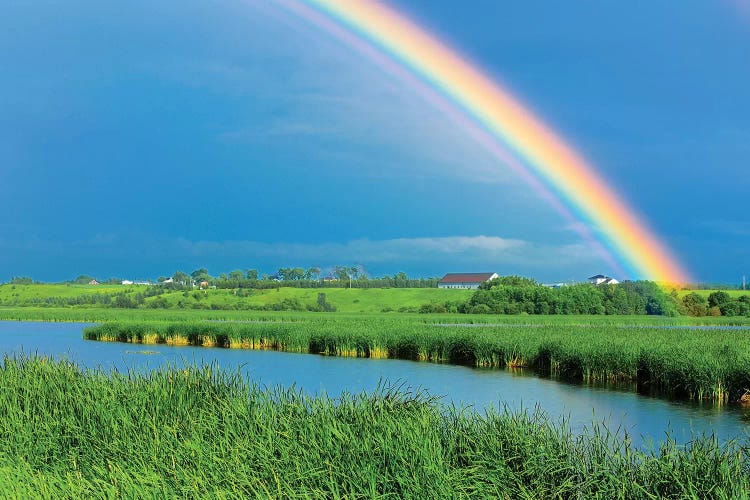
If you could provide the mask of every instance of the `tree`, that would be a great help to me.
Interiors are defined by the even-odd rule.
[[[532,287],[540,286],[534,279],[515,275],[510,276],[502,276],[480,284],[480,288],[489,289],[496,286]]]
[[[172,278],[175,283],[179,283],[180,284],[185,285],[189,284],[190,280],[190,276],[183,272],[178,270],[173,274]]]
[[[28,277],[13,277],[10,282],[12,284],[18,284],[25,285],[32,284],[33,282],[32,278]]]
[[[317,310],[324,312],[332,312],[336,310],[336,308],[327,302],[326,295],[325,293],[318,293],[317,304]]]
[[[247,279],[252,280],[258,280],[259,275],[257,270],[253,269],[249,269],[246,271],[246,275]]]
[[[349,268],[345,266],[335,266],[333,270],[333,275],[338,279],[344,281],[349,279]]]
[[[304,268],[296,267],[289,271],[289,275],[288,276],[290,280],[300,280],[304,278],[305,274]]]
[[[706,316],[708,312],[707,307],[707,299],[703,296],[695,292],[691,292],[682,298],[682,311],[686,314],[692,316]]]
[[[319,276],[321,270],[317,267],[310,267],[305,273],[305,279],[308,280],[317,280]]]
[[[730,295],[726,292],[722,291],[717,291],[711,293],[708,297],[708,303],[709,307],[717,307],[721,308],[724,305],[728,303],[731,299]]]
[[[408,278],[405,272],[399,272],[393,276],[394,284],[395,287],[406,287],[408,283]]]
[[[207,282],[211,280],[211,278],[206,268],[201,268],[196,270],[191,273],[191,277],[196,281],[199,282],[203,282],[203,281]]]
[[[228,278],[230,280],[234,282],[239,282],[243,280],[244,278],[244,273],[240,270],[234,270],[229,273]]]

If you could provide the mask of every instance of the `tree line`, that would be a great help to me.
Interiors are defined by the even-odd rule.
[[[589,314],[594,315],[655,315],[676,316],[681,314],[691,316],[750,316],[750,295],[735,297],[724,291],[716,291],[706,296],[692,292],[679,299],[676,289],[668,293],[652,281],[627,281],[614,285],[608,284],[594,285],[586,283],[554,288],[542,285],[530,278],[515,276],[505,276],[483,283],[475,293],[466,301],[423,304],[418,311],[424,313],[443,313],[561,315]]]
[[[658,315],[675,316],[679,314],[676,296],[664,292],[656,283],[648,281],[628,281],[615,285],[592,285],[587,283],[553,288],[542,285],[530,278],[515,276],[499,277],[483,284],[466,302],[449,302],[423,305],[419,312],[452,312],[478,314],[576,315],[580,314],[601,315]]]
[[[362,266],[335,266],[330,273],[323,276],[320,268],[282,267],[273,274],[260,274],[256,269],[236,270],[216,276],[211,276],[206,268],[199,268],[189,274],[181,271],[175,272],[170,278],[160,277],[158,282],[167,287],[179,289],[190,288],[203,284],[220,289],[236,289],[241,288],[266,289],[282,287],[311,288],[436,288],[439,278],[409,278],[403,271],[393,275],[370,278]]]
[[[711,293],[706,297],[697,293],[692,292],[684,296],[680,303],[680,310],[683,314],[691,316],[750,316],[750,295],[744,295],[734,298],[724,291],[716,291]]]

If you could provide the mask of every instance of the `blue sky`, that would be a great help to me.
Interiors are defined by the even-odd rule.
[[[544,281],[578,280],[597,273],[618,273],[572,226],[508,167],[497,162],[459,123],[398,78],[333,37],[269,1],[167,2],[66,1],[6,2],[0,22],[0,214],[0,280],[23,274],[42,280],[64,280],[85,272],[100,277],[152,277],[205,266],[213,273],[252,267],[268,273],[285,266],[363,265],[373,276],[397,272],[430,277],[457,270],[530,275]],[[698,280],[737,283],[750,269],[750,220],[746,208],[750,182],[750,8],[743,2],[667,1],[634,2],[597,1],[455,2],[394,0],[389,3],[405,11],[508,87],[581,152],[642,216]]]

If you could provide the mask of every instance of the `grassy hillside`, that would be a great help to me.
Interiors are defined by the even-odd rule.
[[[473,292],[468,290],[426,288],[354,289],[329,288],[323,289],[306,289],[282,287],[277,289],[263,290],[238,289],[234,290],[220,289],[175,291],[144,298],[142,306],[146,308],[155,306],[158,300],[161,308],[190,309],[198,307],[205,309],[249,309],[278,304],[285,300],[297,300],[303,308],[316,305],[319,293],[325,293],[327,302],[341,312],[364,313],[376,313],[391,310],[415,309],[426,303],[467,300]],[[94,306],[88,303],[76,304],[74,299],[108,295],[112,297],[123,294],[131,298],[148,294],[151,290],[145,286],[99,285],[66,285],[43,284],[39,285],[0,285],[0,305],[13,307],[24,306]]]
[[[0,302],[5,303],[15,300],[25,300],[38,299],[43,300],[50,297],[61,297],[66,298],[77,297],[83,295],[106,294],[122,292],[134,293],[140,288],[142,292],[143,287],[115,285],[90,285],[68,284],[43,284],[21,285],[4,284],[0,286]]]
[[[390,310],[395,311],[406,308],[416,308],[425,303],[452,301],[466,301],[473,292],[468,290],[435,289],[431,288],[399,289],[313,289],[279,288],[268,290],[251,290],[249,297],[239,297],[244,292],[237,290],[212,290],[189,292],[186,298],[182,292],[162,296],[169,302],[176,305],[182,300],[189,299],[203,301],[209,304],[235,304],[239,306],[243,303],[255,306],[265,306],[279,303],[286,299],[297,300],[304,306],[317,304],[319,292],[326,295],[326,302],[335,307],[338,312],[374,313]],[[195,298],[203,293],[203,298]]]

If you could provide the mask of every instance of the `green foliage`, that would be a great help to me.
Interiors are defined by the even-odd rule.
[[[489,289],[493,287],[501,286],[524,287],[535,287],[540,285],[534,279],[530,278],[513,275],[509,276],[501,276],[480,284],[480,289]]]
[[[726,291],[712,291],[707,296],[692,292],[682,297],[683,313],[689,314],[694,316],[711,315],[715,316],[718,315],[732,317],[741,316],[750,317],[750,295],[743,294],[741,295],[736,290],[733,295]]]
[[[534,280],[515,276],[496,278],[482,285],[467,302],[461,312],[504,314],[549,314],[558,315],[641,314],[674,316],[678,314],[675,299],[661,290],[655,283],[646,281],[626,282],[616,285],[598,285],[582,284],[552,288],[537,284]]]
[[[336,307],[331,304],[327,302],[326,294],[321,292],[322,293],[318,293],[317,304],[316,306],[308,306],[308,309],[312,311],[323,312],[336,312]]]
[[[750,483],[747,448],[736,443],[720,444],[711,437],[698,437],[683,447],[668,439],[654,450],[634,450],[626,437],[614,435],[599,425],[579,436],[541,412],[489,411],[482,415],[465,408],[444,408],[424,393],[382,385],[372,394],[345,394],[336,399],[308,396],[295,389],[261,389],[238,375],[207,366],[123,374],[80,370],[73,364],[46,359],[6,358],[0,368],[0,496],[11,498],[459,498],[738,498],[746,496]]]
[[[185,273],[181,271],[177,271],[173,274],[172,278],[174,282],[180,284],[187,285],[191,283],[191,277]]]
[[[208,274],[208,270],[205,268],[200,268],[193,271],[190,275],[193,280],[199,283],[202,281],[211,281],[212,277]]]
[[[703,296],[694,292],[692,292],[682,297],[681,301],[682,303],[682,313],[691,316],[697,316],[695,317],[705,316],[708,314],[707,299]]]
[[[33,284],[33,279],[29,277],[13,277],[10,281],[9,283],[15,285],[28,285]]]
[[[708,303],[709,307],[719,307],[719,308],[727,303],[731,300],[730,296],[727,292],[723,291],[717,291],[711,293],[708,297]]]

